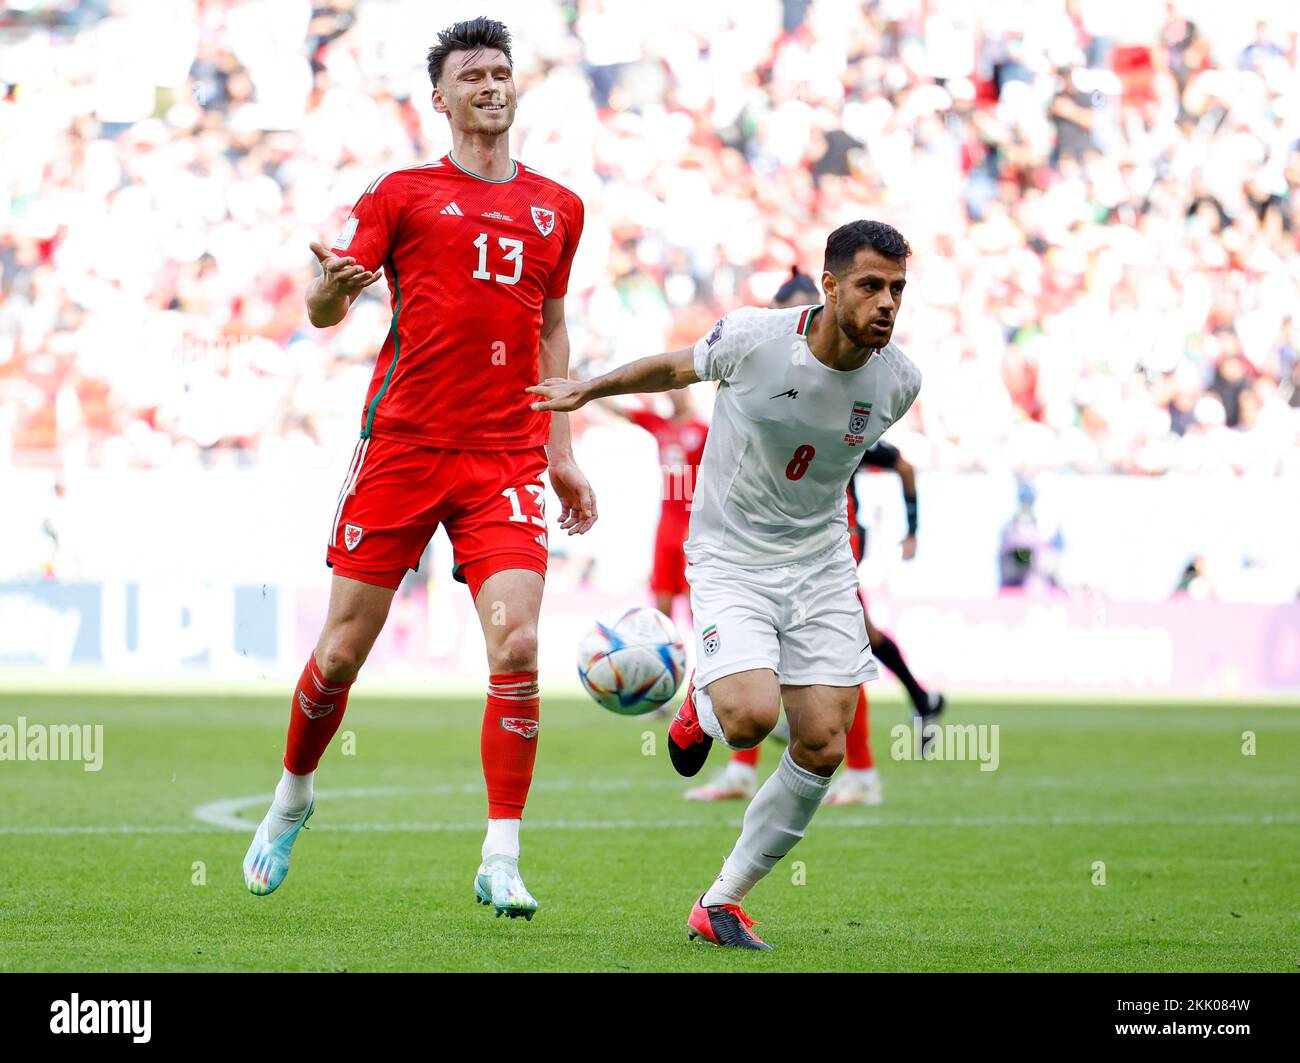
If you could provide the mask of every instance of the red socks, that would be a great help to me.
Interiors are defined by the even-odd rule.
[[[488,819],[521,819],[532,779],[539,731],[539,697],[536,671],[491,674],[481,737],[481,755],[488,796]]]
[[[315,662],[313,653],[304,669],[294,694],[284,760],[284,767],[293,774],[300,775],[315,771],[323,753],[339,728],[347,704],[348,692],[352,683],[330,683],[326,681]]]
[[[759,759],[761,744],[750,749],[733,751],[732,760],[739,763],[746,764],[752,767],[756,767],[758,763]]]
[[[849,770],[865,770],[873,767],[874,762],[869,742],[869,721],[868,704],[865,686],[860,686],[856,711],[851,727],[847,735],[845,764]]]

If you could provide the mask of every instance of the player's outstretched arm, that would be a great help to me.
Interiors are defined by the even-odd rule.
[[[903,560],[910,560],[916,555],[916,537],[918,522],[918,507],[915,470],[913,466],[900,455],[894,466],[894,470],[900,478],[903,494],[907,523],[908,534],[901,543]]]
[[[642,358],[587,381],[576,381],[559,378],[544,379],[540,384],[526,389],[530,393],[541,396],[543,400],[532,403],[532,409],[540,411],[566,412],[578,409],[591,400],[615,395],[656,392],[678,389],[699,381],[695,371],[693,347]]]
[[[322,273],[313,279],[308,287],[305,300],[307,305],[309,319],[314,326],[322,328],[333,326],[343,319],[356,296],[380,276],[378,271],[368,271],[353,258],[337,256],[318,242],[314,242],[309,246],[322,266]]]
[[[547,450],[550,482],[562,506],[559,525],[571,535],[584,533],[592,527],[598,518],[595,496],[590,484],[579,468],[574,457],[567,414],[559,412],[552,414]],[[565,322],[563,297],[551,297],[544,300],[539,357],[540,375],[544,378],[566,379],[569,369],[570,345]]]

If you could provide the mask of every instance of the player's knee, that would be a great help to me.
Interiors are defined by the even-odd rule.
[[[715,700],[714,709],[730,746],[737,749],[748,749],[759,745],[774,728],[779,718],[780,704],[772,705],[719,705]]]
[[[843,731],[818,734],[802,735],[792,750],[792,757],[799,766],[817,775],[828,777],[833,774],[843,761],[845,755],[846,737]]]
[[[491,652],[491,665],[494,671],[500,672],[536,670],[537,662],[537,631],[534,625],[519,625],[504,633]]]
[[[344,635],[337,635],[323,639],[316,652],[317,665],[324,679],[328,682],[350,682],[356,678],[364,659],[364,654],[358,644]]]

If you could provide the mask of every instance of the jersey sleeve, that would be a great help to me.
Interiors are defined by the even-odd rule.
[[[921,386],[921,372],[910,359],[903,356],[897,360],[896,369],[901,392],[898,406],[890,421],[890,425],[901,419],[907,413],[919,393]]]
[[[720,318],[709,334],[696,342],[693,353],[695,373],[700,380],[730,381],[736,373],[744,357],[754,345],[755,331],[753,327],[754,316],[762,312],[750,307],[742,307]]]
[[[400,181],[394,181],[391,175],[384,175],[369,187],[358,200],[343,228],[331,246],[331,250],[339,254],[352,257],[369,272],[380,268],[388,258],[396,239],[401,215]]]
[[[574,205],[567,218],[564,242],[560,258],[547,280],[546,298],[561,298],[567,293],[572,261],[580,240],[585,222],[585,209],[581,200],[576,195],[572,198]]]

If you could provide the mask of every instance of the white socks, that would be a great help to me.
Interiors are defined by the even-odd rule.
[[[276,788],[269,814],[272,821],[269,828],[269,836],[272,841],[299,821],[311,803],[314,791],[314,772],[301,775],[296,775],[285,769]],[[489,819],[487,831],[482,848],[482,858],[484,862],[493,857],[506,857],[517,860],[520,852],[519,839],[521,820],[517,819]]]
[[[753,886],[770,872],[801,838],[827,792],[831,780],[809,772],[794,763],[787,748],[777,769],[766,781],[749,804],[744,816],[742,833],[716,881],[703,898],[703,905],[740,904]]]
[[[277,786],[269,813],[272,822],[269,827],[269,836],[272,841],[299,821],[311,803],[314,791],[314,772],[301,775],[296,775],[285,769]]]
[[[706,735],[726,745],[725,734],[713,708],[711,699],[707,693],[707,689],[696,688],[693,695],[696,714],[702,729]]]
[[[519,835],[521,823],[519,818],[513,819],[489,819],[486,835],[481,850],[482,859],[485,864],[491,857],[507,857],[517,861],[520,853]]]

